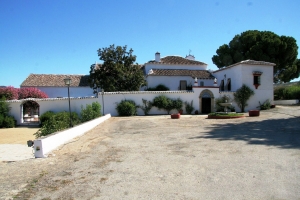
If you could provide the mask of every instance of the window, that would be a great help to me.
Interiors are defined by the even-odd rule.
[[[204,82],[202,80],[200,83],[200,86],[204,86]]]
[[[262,85],[261,84],[261,78],[262,72],[258,71],[254,71],[253,74],[253,84],[257,90],[258,86]]]
[[[254,85],[257,84],[261,85],[260,84],[260,76],[254,76]]]
[[[224,80],[222,80],[220,86],[220,91],[224,91]]]
[[[231,80],[229,77],[227,80],[226,89],[225,87],[226,91],[231,91]]]
[[[187,90],[187,81],[183,80],[181,80],[180,83],[180,90]]]

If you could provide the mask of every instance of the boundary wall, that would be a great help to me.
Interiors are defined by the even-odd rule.
[[[47,157],[47,153],[48,154],[53,150],[72,139],[76,137],[80,136],[84,134],[95,127],[111,117],[110,113],[106,115],[79,125],[59,132],[52,134],[51,135],[34,140],[34,154],[36,158],[42,158]]]
[[[118,116],[116,108],[117,104],[126,99],[128,100],[132,100],[138,105],[143,105],[142,99],[152,101],[156,97],[160,95],[164,95],[170,98],[175,99],[180,98],[184,102],[193,102],[194,109],[201,113],[202,113],[202,102],[201,98],[208,95],[211,97],[211,112],[214,112],[214,100],[226,94],[231,98],[232,105],[236,108],[236,112],[240,112],[240,109],[235,102],[233,102],[233,92],[220,92],[218,87],[193,87],[193,91],[145,91],[123,92],[109,92],[99,93],[97,97],[80,97],[76,98],[72,97],[70,99],[71,111],[80,114],[82,105],[84,108],[87,104],[91,104],[94,102],[98,102],[101,106],[102,114],[111,114],[111,116]],[[46,99],[32,99],[14,100],[6,101],[9,103],[11,108],[10,113],[17,121],[17,125],[26,125],[23,121],[23,104],[29,100],[37,102],[39,105],[39,116],[48,111],[58,112],[61,111],[69,111],[69,98],[48,98]],[[265,100],[270,99],[273,103],[273,95],[272,91],[268,92],[264,91],[256,90],[255,95],[250,98],[248,102],[248,105],[245,109],[245,113],[249,110],[255,109],[259,106],[259,102],[263,103]],[[156,115],[167,114],[167,112],[163,110],[159,110],[153,106],[149,113],[151,115]],[[142,109],[138,108],[136,113],[141,116],[145,114]],[[177,113],[177,110],[173,110],[169,113]],[[186,113],[184,105],[183,107],[183,113]]]

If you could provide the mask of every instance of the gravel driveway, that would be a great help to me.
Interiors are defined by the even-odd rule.
[[[0,199],[54,199],[300,199],[300,106],[292,107],[280,107],[267,111],[262,111],[260,117],[250,117],[224,120],[208,119],[204,116],[183,116],[178,120],[173,120],[168,116],[133,117],[127,118],[112,118],[102,124],[83,136],[75,139],[55,151],[48,158],[27,160],[15,162],[0,162]]]

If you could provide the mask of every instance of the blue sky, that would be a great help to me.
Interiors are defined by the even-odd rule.
[[[300,27],[299,23],[300,15],[300,1],[290,0],[249,0],[245,1],[223,0],[215,1],[193,0],[93,0],[0,0],[0,85],[19,87],[30,73],[45,74],[89,74],[90,65],[96,62],[101,63],[97,54],[97,49],[114,44],[120,46],[126,45],[134,50],[138,63],[142,64],[153,59],[156,51],[160,52],[162,57],[169,55],[175,55],[186,56],[190,50],[197,60],[207,63],[208,69],[217,70],[211,59],[220,45],[227,44],[236,35],[248,30],[271,31],[279,35],[293,36],[297,41],[297,45],[300,46]]]

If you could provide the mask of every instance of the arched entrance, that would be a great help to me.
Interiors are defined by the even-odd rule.
[[[35,101],[31,100],[25,100],[21,105],[21,123],[30,125],[33,124],[39,124],[39,112],[40,108],[39,104]]]
[[[199,100],[200,113],[201,113],[205,114],[210,113],[214,111],[214,96],[212,92],[210,90],[206,89],[204,90],[200,93]]]

